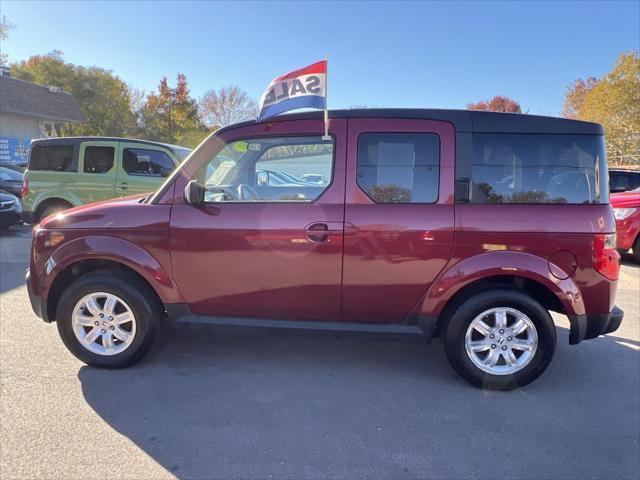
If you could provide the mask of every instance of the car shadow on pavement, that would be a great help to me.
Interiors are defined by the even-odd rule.
[[[86,401],[102,419],[179,478],[308,478],[525,477],[532,478],[639,477],[638,452],[640,421],[638,390],[640,382],[638,343],[615,337],[601,337],[574,347],[568,345],[567,330],[560,327],[556,358],[542,377],[529,386],[512,392],[491,392],[473,388],[456,377],[448,365],[438,339],[426,346],[421,338],[251,329],[191,325],[171,331],[143,362],[131,368],[113,371],[82,367],[78,374]],[[502,459],[506,448],[508,461],[486,461],[487,457]]]

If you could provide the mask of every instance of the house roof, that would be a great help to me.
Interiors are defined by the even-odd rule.
[[[0,75],[0,113],[9,113],[37,117],[47,121],[60,122],[82,122],[86,120],[76,99],[71,94],[54,87],[48,87],[2,75]]]

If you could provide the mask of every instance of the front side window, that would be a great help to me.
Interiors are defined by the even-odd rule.
[[[518,204],[559,203],[563,204],[608,203],[606,184],[606,163],[603,137],[598,135],[528,134],[473,134],[473,156],[470,175],[470,202],[475,203],[505,203]],[[458,168],[458,175],[465,174]]]
[[[98,174],[103,174],[108,172],[113,168],[115,149],[114,147],[100,146],[86,146],[84,154],[84,165],[83,170],[85,173]]]
[[[235,141],[225,146],[200,172],[200,178],[206,187],[205,202],[310,202],[318,198],[328,187],[332,177],[333,161],[333,140],[324,141],[319,137],[275,137],[243,140]]]
[[[439,137],[435,134],[427,133],[367,133],[360,135],[358,142],[357,182],[360,187],[375,203],[436,203],[438,196],[440,149]]]
[[[136,148],[125,148],[123,154],[123,168],[126,173],[130,175],[149,176],[167,176],[174,169],[174,164],[171,158],[164,151]]]
[[[73,146],[67,145],[54,145],[44,146],[34,145],[31,150],[30,161],[28,166],[29,170],[47,171],[68,172],[76,171],[77,168],[73,153]]]

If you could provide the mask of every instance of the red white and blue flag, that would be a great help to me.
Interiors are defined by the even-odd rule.
[[[263,94],[260,101],[260,112],[257,120],[262,120],[287,111],[304,108],[326,109],[327,84],[326,80],[327,70],[327,61],[325,60],[291,72],[274,79]]]

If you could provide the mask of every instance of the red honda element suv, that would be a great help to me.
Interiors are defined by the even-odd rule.
[[[132,365],[147,353],[163,319],[257,326],[392,332],[420,332],[429,338],[440,337],[452,366],[459,375],[476,386],[503,390],[530,383],[546,369],[554,353],[557,332],[549,311],[562,312],[570,321],[569,343],[574,344],[618,329],[624,313],[614,305],[619,267],[614,216],[609,201],[603,131],[599,124],[529,115],[446,110],[374,109],[330,112],[330,135],[324,138],[321,112],[285,115],[263,122],[246,122],[216,131],[154,193],[78,207],[48,218],[35,228],[27,284],[33,310],[47,322],[55,321],[66,347],[83,362],[97,367],[116,368]]]

